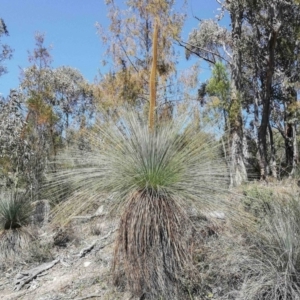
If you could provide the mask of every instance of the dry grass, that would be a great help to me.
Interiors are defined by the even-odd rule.
[[[253,246],[249,251],[244,263],[248,266],[249,270],[246,275],[241,294],[241,299],[287,300],[300,299],[300,207],[299,196],[285,196],[283,200],[278,194],[269,205],[269,210],[265,216],[264,222],[258,227],[256,233],[252,236]]]

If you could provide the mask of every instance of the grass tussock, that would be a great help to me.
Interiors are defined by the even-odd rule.
[[[0,196],[0,224],[3,230],[20,228],[29,224],[31,215],[32,215],[33,209],[31,205],[30,201],[26,194],[27,193],[21,193],[17,191],[13,191],[9,193],[2,193]]]
[[[17,257],[21,255],[28,250],[28,247],[33,238],[32,232],[25,228],[18,228],[14,229],[4,230],[0,233],[0,254],[1,260],[5,260],[9,258]]]
[[[288,193],[288,189],[277,188],[276,186],[268,187],[257,184],[252,184],[245,187],[243,198],[240,198],[245,210],[249,215],[250,225],[242,221],[237,227],[236,222],[232,223],[227,219],[222,228],[212,235],[208,235],[195,245],[193,262],[199,274],[199,279],[196,293],[202,299],[209,299],[272,300],[285,300],[300,299],[300,207],[299,190]],[[198,228],[196,232],[202,232]]]
[[[2,264],[10,260],[15,260],[25,252],[28,248],[30,243],[34,237],[33,232],[26,226],[30,224],[30,219],[32,212],[32,207],[29,199],[26,194],[17,191],[13,191],[9,193],[2,193],[0,197],[0,224],[1,228],[0,239],[0,259]]]
[[[147,123],[137,113],[122,111],[118,116],[118,120],[104,125],[99,123],[91,130],[88,139],[91,146],[88,151],[74,150],[61,157],[61,170],[55,173],[46,188],[57,191],[55,197],[59,199],[59,193],[63,194],[65,185],[73,190],[73,194],[54,209],[52,214],[53,222],[61,223],[84,210],[94,201],[101,199],[101,195],[106,193],[112,196],[108,200],[110,208],[120,216],[119,230],[116,246],[114,261],[115,282],[124,283],[137,296],[147,299],[183,299],[180,295],[192,278],[188,276],[192,263],[189,247],[192,223],[188,216],[193,209],[204,214],[218,209],[227,215],[234,214],[233,203],[229,204],[224,195],[227,191],[229,180],[226,163],[221,156],[221,146],[217,141],[210,138],[208,134],[191,125],[191,116],[179,117],[156,128],[150,132]],[[58,159],[55,165],[59,165]]]
[[[252,236],[253,245],[244,262],[248,268],[242,288],[241,293],[241,299],[288,300],[295,300],[300,299],[300,207],[299,196],[286,196],[283,198],[277,195],[269,205],[269,209],[262,224],[257,229],[256,235]]]

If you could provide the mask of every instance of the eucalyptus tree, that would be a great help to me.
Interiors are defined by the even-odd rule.
[[[45,35],[37,32],[35,35],[35,47],[31,53],[30,51],[28,59],[31,64],[31,66],[22,70],[20,87],[25,101],[26,109],[26,126],[23,130],[22,137],[28,140],[35,153],[35,158],[32,162],[33,174],[32,188],[35,194],[37,194],[43,181],[43,176],[47,161],[47,159],[56,147],[55,142],[57,134],[57,127],[56,127],[58,119],[53,110],[51,104],[54,100],[52,90],[52,72],[51,68],[52,58],[50,53],[50,49],[45,46]]]
[[[272,89],[272,96],[270,122],[272,126],[278,130],[284,139],[285,157],[285,165],[288,172],[292,175],[295,171],[298,161],[297,136],[297,126],[299,119],[299,104],[297,101],[297,92],[299,88],[299,78],[300,68],[299,60],[300,48],[299,42],[300,24],[300,9],[299,4],[292,3],[284,12],[286,17],[281,21],[286,23],[289,19],[289,26],[283,26],[277,40],[275,56],[276,63],[274,69],[275,69],[274,82]]]
[[[0,20],[0,76],[6,73],[7,71],[7,70],[4,64],[3,64],[5,60],[10,59],[11,59],[13,50],[12,51],[11,47],[6,44],[3,44],[1,41],[1,37],[7,35],[5,36],[9,35],[9,33],[7,29],[7,27],[3,19],[1,17]]]
[[[16,91],[12,90],[7,98],[1,97],[0,100],[0,178],[2,187],[19,187],[25,184],[26,185],[30,182],[31,178],[30,165],[30,160],[33,154],[28,142],[26,139],[22,138],[22,132],[25,126],[25,119],[22,111],[23,101],[21,95]]]
[[[242,69],[238,71],[239,78],[252,78],[249,84],[254,100],[248,104],[254,108],[255,122],[257,129],[257,135],[259,155],[259,163],[261,171],[261,177],[265,177],[271,173],[275,177],[277,176],[276,171],[275,153],[274,143],[272,138],[271,119],[271,114],[274,110],[276,102],[281,98],[283,102],[288,103],[291,101],[291,95],[294,94],[292,86],[298,81],[299,65],[297,62],[299,50],[297,41],[298,37],[300,17],[300,13],[299,6],[292,0],[278,0],[274,1],[224,1],[224,7],[230,14],[232,21],[238,18],[242,31],[241,36],[234,48],[241,53]],[[295,102],[295,98],[291,102]]]
[[[221,27],[216,21],[210,20],[204,20],[199,23],[199,28],[192,31],[190,34],[187,42],[178,42],[186,48],[186,57],[196,56],[204,60],[212,66],[223,61],[231,69],[230,90],[230,104],[228,107],[228,128],[230,135],[230,145],[229,150],[231,165],[231,185],[236,186],[247,180],[246,160],[247,156],[247,144],[245,140],[242,113],[242,102],[241,104],[242,95],[240,77],[237,73],[241,68],[240,63],[239,52],[234,51],[234,44],[236,44],[236,36],[240,34],[236,28],[231,32],[225,28]]]
[[[214,65],[212,71],[212,75],[207,83],[205,88],[205,92],[210,96],[216,98],[216,100],[213,106],[218,112],[218,114],[223,120],[224,127],[224,131],[227,132],[229,128],[229,122],[228,117],[229,119],[230,103],[231,105],[230,98],[230,84],[229,75],[226,70],[226,67],[222,63],[218,62]]]
[[[295,118],[285,108],[280,116],[275,107],[292,107],[296,101],[294,85],[298,80],[299,67],[298,60],[299,48],[298,44],[299,24],[300,17],[299,10],[299,5],[292,0],[263,0],[252,1],[236,0],[226,0],[220,3],[223,13],[228,13],[231,21],[231,30],[222,28],[214,21],[201,21],[199,29],[191,33],[188,41],[185,45],[187,49],[187,56],[194,54],[211,63],[215,63],[219,58],[227,61],[231,71],[232,91],[231,101],[238,103],[249,113],[253,115],[252,125],[255,130],[255,139],[258,151],[258,160],[261,178],[266,178],[270,173],[277,178],[277,172],[275,156],[275,149],[272,126],[280,130],[285,140],[288,164],[295,164],[297,160],[296,142]],[[240,142],[242,135],[241,125],[242,115],[238,114],[233,121],[238,125],[234,127]],[[287,134],[288,128],[295,128],[289,131],[294,134]]]
[[[50,156],[56,157],[59,148],[64,147],[69,138],[68,133],[71,129],[78,130],[83,118],[87,120],[92,112],[92,103],[93,95],[89,85],[79,71],[70,67],[60,67],[55,69],[51,67],[52,60],[49,48],[44,45],[45,38],[43,34],[37,33],[35,37],[36,43],[36,47],[29,56],[29,61],[32,65],[23,71],[20,85],[26,106],[26,125],[22,134],[24,138],[27,138],[34,149],[36,160],[36,181],[35,188],[37,191],[41,184],[46,163]]]
[[[67,131],[70,127],[72,125],[78,128],[82,122],[82,118],[89,119],[93,113],[93,93],[91,87],[80,72],[76,69],[67,66],[63,66],[52,70],[53,85],[52,88],[54,95],[54,99],[52,103],[53,108],[56,114],[60,116],[61,120],[61,127]]]

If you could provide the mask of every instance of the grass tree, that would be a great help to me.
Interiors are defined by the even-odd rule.
[[[0,239],[0,252],[1,258],[5,259],[10,256],[18,256],[27,247],[30,240],[32,236],[29,231],[26,227],[30,222],[30,218],[32,214],[33,209],[31,204],[30,199],[26,194],[12,190],[11,192],[5,192],[0,194],[0,224],[1,228]]]
[[[189,211],[192,205],[203,210],[214,207],[218,204],[216,194],[224,189],[228,183],[226,166],[220,158],[218,145],[208,140],[206,135],[198,131],[191,123],[191,116],[186,116],[161,124],[155,124],[157,55],[158,41],[158,21],[156,16],[153,33],[152,48],[153,55],[149,86],[150,94],[149,121],[145,122],[144,117],[133,111],[122,111],[116,120],[105,126],[90,131],[94,150],[84,154],[84,159],[77,157],[77,151],[68,156],[75,164],[72,169],[55,174],[53,183],[54,187],[58,184],[72,186],[77,195],[57,208],[55,219],[63,219],[62,214],[67,211],[69,217],[73,207],[82,207],[82,203],[86,203],[89,196],[91,200],[99,193],[106,192],[113,194],[112,203],[121,216],[115,246],[113,266],[114,282],[118,285],[126,285],[134,295],[144,299],[182,299],[192,277],[192,253],[190,247],[192,224],[189,218]]]
[[[202,211],[224,209],[224,195],[217,196],[227,188],[228,180],[226,164],[220,159],[218,143],[192,126],[190,116],[178,117],[174,121],[165,122],[162,126],[156,125],[152,131],[142,116],[132,111],[121,111],[118,122],[112,121],[104,127],[100,126],[90,131],[91,151],[85,152],[75,151],[63,157],[62,164],[72,166],[54,174],[53,180],[49,185],[62,192],[66,185],[75,192],[73,197],[65,201],[54,210],[53,222],[70,218],[91,200],[99,198],[101,193],[106,192],[113,195],[110,203],[120,216],[120,222],[116,241],[113,267],[115,283],[125,283],[136,296],[145,295],[145,299],[174,299],[179,298],[180,291],[186,285],[187,271],[192,265],[192,257],[189,246],[192,224],[188,216],[192,206]]]

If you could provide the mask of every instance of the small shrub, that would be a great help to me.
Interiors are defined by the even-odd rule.
[[[204,240],[194,251],[194,263],[199,273],[199,279],[195,294],[200,295],[199,299],[229,299],[233,300],[237,299],[238,291],[241,287],[244,281],[245,267],[243,258],[247,253],[247,247],[244,247],[242,243],[244,242],[242,237],[238,235],[232,235],[228,232],[218,236],[214,235]]]
[[[46,242],[38,239],[36,239],[30,243],[27,253],[27,257],[25,257],[25,261],[29,263],[33,262],[42,263],[55,259],[54,258],[52,253],[53,243]]]
[[[54,244],[56,246],[64,248],[67,247],[68,243],[70,243],[77,240],[77,238],[73,229],[69,224],[67,227],[61,227],[57,228],[55,234],[53,238]]]
[[[270,209],[270,205],[275,196],[275,193],[269,188],[263,186],[259,186],[256,184],[249,184],[244,190],[244,196],[246,197],[242,197],[242,201],[246,211],[253,215],[257,218],[259,219],[263,219],[266,214],[269,210]]]

